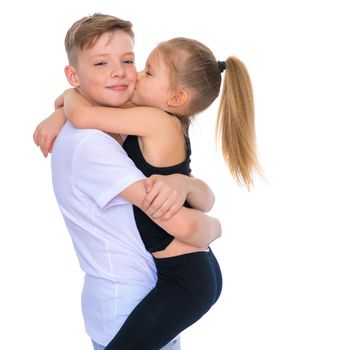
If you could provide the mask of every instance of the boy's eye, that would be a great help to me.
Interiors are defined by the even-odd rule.
[[[124,63],[129,64],[134,64],[134,60],[130,60],[132,59],[128,60],[124,60]]]
[[[152,76],[151,72],[147,71],[145,72],[147,76]]]
[[[102,66],[108,63],[104,62],[105,61],[99,61],[101,62],[97,62],[93,65],[96,66]]]

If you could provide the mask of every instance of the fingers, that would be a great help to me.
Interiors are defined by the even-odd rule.
[[[165,214],[172,206],[174,204],[173,197],[170,196],[163,192],[162,192],[155,198],[148,210],[149,215],[153,218],[159,218]]]
[[[39,127],[37,127],[33,135],[33,140],[35,144],[39,147],[45,158],[47,156],[49,148],[47,145],[47,143],[48,141],[46,136],[42,134]]]
[[[186,198],[186,191],[182,191],[177,181],[173,182],[177,177],[157,175],[153,175],[145,180],[146,195],[142,204],[142,209],[152,218],[167,220],[171,218],[182,206]]]
[[[155,187],[153,187],[152,191],[147,194],[144,201],[145,205],[142,205],[143,210],[145,210],[148,215],[155,219],[159,219],[168,220],[182,207],[183,201],[175,190],[170,190],[170,189],[166,191],[162,188],[161,190]]]
[[[151,190],[146,195],[143,201],[142,205],[142,209],[149,215],[153,217],[154,215],[167,200],[169,196],[170,192],[170,190],[169,189],[165,189],[161,184],[157,183],[155,184],[154,184]]]
[[[153,175],[151,176],[145,180],[144,185],[145,183],[145,189],[148,194],[151,191],[154,184],[156,180],[156,175]]]
[[[163,220],[168,220],[175,215],[182,207],[182,203],[179,201],[175,201],[171,206],[170,203],[164,203],[168,206],[164,208],[163,206],[154,214],[159,215],[159,218]]]
[[[39,144],[40,149],[42,153],[45,156],[43,157],[47,157],[48,153],[49,146],[48,145],[48,139],[47,137],[43,137],[40,143]]]
[[[41,138],[41,139],[39,143],[40,150],[42,154],[43,154],[46,159],[47,156],[47,152],[45,150],[45,142],[47,142],[47,138],[45,137]]]
[[[56,136],[52,141],[48,151],[48,153],[52,153],[53,146],[56,139]]]
[[[39,147],[44,157],[47,157],[48,153],[52,151],[53,144],[55,139],[56,138],[52,139],[46,134],[43,134],[40,130],[40,128],[37,128],[34,133],[33,136],[34,143]]]
[[[36,145],[39,146],[38,136],[38,132],[37,127],[33,135],[33,140]]]

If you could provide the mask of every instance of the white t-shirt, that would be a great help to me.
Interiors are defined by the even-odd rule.
[[[86,330],[89,336],[102,345],[108,344],[132,310],[139,302],[156,284],[156,271],[152,257],[145,249],[137,230],[132,209],[132,205],[117,195],[132,183],[145,178],[129,158],[121,146],[110,136],[98,130],[73,128],[67,121],[55,142],[52,154],[52,179],[56,198],[72,240],[81,268],[86,273],[82,297],[82,308]]]

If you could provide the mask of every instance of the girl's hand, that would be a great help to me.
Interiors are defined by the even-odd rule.
[[[66,89],[62,94],[57,97],[54,103],[55,109],[61,108],[64,107],[64,103],[65,99],[66,98],[73,93],[73,97],[75,93],[80,93],[79,89],[77,88],[68,88],[70,89]]]
[[[179,174],[173,174],[167,176],[157,175],[153,175],[145,180],[145,186],[147,194],[144,199],[142,204],[142,208],[147,214],[153,218],[159,218],[165,220],[170,219],[177,211],[181,209],[186,199],[186,197],[189,191],[189,177]]]
[[[37,126],[33,135],[33,139],[35,143],[40,149],[44,156],[47,157],[48,153],[51,153],[55,139],[59,133],[66,121],[62,108],[59,108],[47,118],[44,120]]]
[[[63,93],[55,100],[54,105],[55,109],[62,108],[64,105],[64,93]]]
[[[80,92],[78,88],[68,88],[70,89],[66,89],[62,94],[57,97],[54,103],[55,109],[61,108],[64,107],[65,102],[64,104],[65,99],[69,98],[70,95],[75,95],[75,93],[80,93]]]

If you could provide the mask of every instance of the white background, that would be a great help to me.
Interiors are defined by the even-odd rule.
[[[193,155],[192,167],[195,175],[207,181],[216,193],[217,200],[212,214],[222,219],[223,237],[212,245],[224,274],[224,287],[221,299],[207,315],[183,334],[183,349],[288,350],[350,349],[349,214],[349,155],[350,151],[349,122],[350,55],[349,46],[350,23],[345,1],[248,1],[127,1],[13,1],[1,5],[1,130],[0,145],[1,159],[0,300],[1,349],[74,349],[81,350],[90,349],[90,342],[85,334],[80,310],[81,272],[51,189],[49,159],[44,159],[32,141],[32,134],[37,123],[52,112],[54,98],[67,86],[63,73],[66,60],[63,43],[66,31],[73,22],[86,15],[99,11],[133,21],[136,35],[137,67],[141,68],[148,53],[159,41],[178,36],[193,37],[206,43],[222,61],[231,53],[241,58],[249,69],[255,91],[257,135],[260,160],[265,171],[266,181],[258,181],[255,189],[250,193],[239,187],[229,175],[214,144],[214,128],[217,103],[198,117],[192,131]]]

